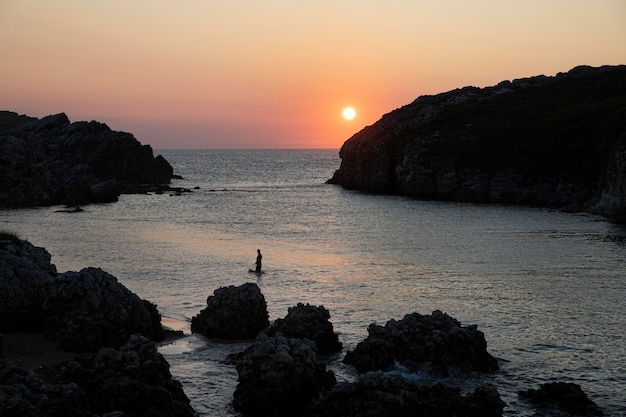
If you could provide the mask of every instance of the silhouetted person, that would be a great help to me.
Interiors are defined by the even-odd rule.
[[[255,272],[261,272],[262,259],[262,255],[260,249],[257,249],[256,266]]]

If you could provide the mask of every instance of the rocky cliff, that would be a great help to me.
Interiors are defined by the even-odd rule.
[[[115,201],[121,193],[131,193],[145,190],[145,185],[168,184],[173,176],[173,170],[169,163],[161,156],[154,157],[150,146],[141,144],[129,133],[113,131],[105,124],[94,121],[70,123],[65,113],[37,119],[0,110],[0,207],[19,207],[62,204],[73,205]]]
[[[603,214],[620,223],[626,220],[626,65],[594,68],[579,67],[552,77],[542,76],[502,82],[495,86],[484,88],[467,87],[433,96],[422,96],[411,103],[387,114],[374,124],[365,128],[346,141],[340,150],[341,166],[328,182],[369,192],[407,195],[419,198],[559,207],[568,210],[589,210]]]

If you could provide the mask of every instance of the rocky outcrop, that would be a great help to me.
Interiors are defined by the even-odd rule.
[[[131,337],[125,345],[118,349],[104,348],[96,354],[78,356],[59,370],[59,375],[47,375],[51,381],[43,382],[37,375],[21,368],[17,362],[0,359],[0,416],[38,417],[44,416],[55,417],[92,417],[110,415],[133,417],[191,417],[195,415],[180,383],[173,379],[169,371],[169,365],[157,350],[154,344],[142,336],[136,335]]]
[[[571,210],[593,210],[618,221],[623,221],[626,204],[625,176],[626,156],[623,143],[626,132],[626,66],[580,67],[554,77],[543,76],[504,82],[492,87],[482,88],[468,87],[432,96],[421,96],[414,102],[385,115],[373,125],[365,128],[346,141],[340,151],[341,165],[329,182],[349,188],[378,193],[400,194],[421,198],[448,200],[550,206]]]
[[[348,351],[344,359],[345,363],[352,365],[360,372],[379,370],[387,371],[398,364],[413,372],[423,371],[435,375],[447,375],[452,370],[459,370],[463,372],[490,372],[498,369],[498,361],[488,353],[484,334],[478,330],[476,325],[464,327],[455,319],[439,311],[434,311],[431,315],[407,314],[401,321],[389,320],[384,327],[372,323],[368,328],[368,337],[352,351]]]
[[[382,372],[372,372],[360,376],[356,382],[339,384],[326,396],[312,404],[308,416],[339,417],[445,417],[454,416],[477,417],[502,417],[505,404],[494,387],[485,385],[475,389],[473,393],[463,396],[458,388],[450,387],[440,383],[420,383],[408,380],[397,374],[386,374]]]
[[[550,383],[542,384],[538,390],[532,389],[524,391],[519,391],[519,396],[531,402],[541,409],[547,409],[556,407],[565,412],[575,416],[602,416],[604,413],[594,402],[590,400],[579,385],[574,383],[556,382]]]
[[[61,348],[71,351],[94,351],[101,347],[117,347],[126,342],[131,334],[140,333],[154,340],[162,340],[165,336],[161,323],[161,318],[155,305],[140,298],[125,287],[113,276],[97,268],[86,268],[78,272],[57,273],[55,266],[50,263],[50,255],[44,248],[38,248],[27,242],[14,237],[0,241],[0,332],[26,332],[41,331]]]
[[[45,333],[50,340],[55,340],[60,348],[72,351],[94,351],[101,347],[117,347],[126,342],[131,334],[139,333],[153,340],[161,340],[165,338],[165,333],[161,325],[161,317],[155,305],[140,298],[118,282],[117,278],[98,268],[86,268],[78,272],[68,272],[47,278],[44,284],[47,293],[43,306],[45,314]]]
[[[42,205],[79,205],[91,203],[116,201],[121,193],[144,192],[152,187],[169,183],[173,175],[173,167],[161,156],[154,157],[150,146],[141,144],[129,133],[113,131],[105,124],[94,121],[71,123],[64,113],[33,120],[8,112],[0,112],[0,207],[22,207]]]
[[[607,170],[606,183],[600,200],[592,211],[605,215],[612,221],[616,223],[626,223],[626,131],[613,146],[609,154]]]
[[[51,255],[43,248],[39,248],[10,234],[5,233],[0,238],[0,332],[25,331],[42,330],[44,317],[43,304],[46,295],[46,291],[43,284],[46,279],[57,275],[56,267],[50,263]]]
[[[327,355],[332,353],[341,351],[342,345],[333,329],[333,325],[330,321],[330,312],[323,306],[312,306],[308,304],[297,303],[297,305],[288,309],[288,313],[284,319],[277,319],[269,328],[263,331],[270,336],[276,336],[279,332],[286,337],[305,339],[309,339],[315,343],[318,351],[321,355]]]
[[[21,368],[18,362],[0,359],[0,415],[10,417],[96,417],[95,413],[90,409],[85,393],[74,384],[54,383],[45,383],[33,373]]]
[[[280,334],[273,338],[261,333],[250,348],[245,351],[243,357],[237,364],[238,382],[234,395],[234,406],[248,415],[257,416],[300,416],[312,400],[317,398],[323,390],[330,389],[336,382],[334,374],[326,370],[326,364],[319,359],[314,343],[305,339],[287,338]]]
[[[240,340],[247,339],[254,339],[258,333],[269,326],[269,316],[265,299],[258,286],[253,283],[247,283],[237,287],[233,286],[223,287],[215,290],[213,295],[207,298],[207,307],[196,316],[192,317],[191,330],[195,333],[200,333],[209,338]]]
[[[169,369],[169,365],[152,342],[140,335],[133,335],[120,349],[103,348],[95,355],[86,355],[78,356],[61,370],[60,381],[66,384],[74,384],[83,391],[91,410],[99,415],[117,411],[129,417],[169,417],[174,416],[179,417],[196,416],[179,382],[173,379]]]

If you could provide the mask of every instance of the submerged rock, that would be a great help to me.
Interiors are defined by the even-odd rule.
[[[248,415],[259,416],[290,416],[301,415],[311,401],[319,396],[321,391],[329,389],[336,383],[334,374],[326,369],[326,364],[319,358],[314,343],[305,339],[287,338],[280,334],[270,337],[261,332],[254,344],[245,351],[237,366],[238,382],[234,395],[234,406]]]
[[[434,311],[431,315],[407,314],[401,321],[389,320],[384,327],[372,323],[368,328],[368,337],[352,351],[347,352],[343,362],[354,366],[358,371],[387,370],[398,364],[414,372],[422,371],[438,375],[447,375],[451,370],[487,372],[498,370],[498,362],[487,351],[487,344],[483,333],[479,331],[475,325],[464,327],[455,319],[440,311]]]
[[[602,416],[603,412],[594,402],[590,400],[579,385],[574,383],[556,382],[542,384],[538,390],[532,389],[518,392],[519,396],[528,400],[541,409],[556,407],[572,415],[579,416]]]
[[[341,351],[342,345],[333,329],[333,325],[330,321],[330,312],[323,306],[313,306],[306,304],[299,303],[295,306],[289,308],[287,316],[283,319],[277,319],[265,332],[270,336],[274,336],[280,333],[287,337],[294,338],[309,339],[315,343],[318,351],[321,355],[325,355],[336,352]]]
[[[258,286],[253,283],[247,283],[237,287],[235,286],[223,287],[215,290],[213,295],[207,298],[207,307],[191,319],[191,332],[200,333],[209,338],[240,340],[245,339],[254,339],[258,333],[269,326],[269,316],[265,299]]]
[[[458,388],[450,387],[441,383],[421,383],[408,380],[397,374],[387,374],[379,371],[362,374],[356,382],[338,384],[325,396],[311,405],[308,416],[313,417],[448,417],[456,416],[473,417],[502,417],[505,404],[501,399],[498,392],[493,386],[485,385],[476,388],[473,393],[463,396]]]

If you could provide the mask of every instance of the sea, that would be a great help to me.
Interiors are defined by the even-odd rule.
[[[589,213],[569,213],[543,208],[430,201],[397,196],[368,194],[325,183],[341,163],[336,149],[316,150],[157,150],[183,179],[174,179],[172,186],[188,188],[189,192],[121,196],[117,203],[85,205],[81,213],[63,213],[60,206],[0,211],[0,230],[11,231],[49,252],[59,273],[93,266],[108,271],[133,292],[157,305],[166,326],[183,331],[185,336],[160,348],[199,416],[240,416],[231,404],[238,377],[235,367],[223,362],[228,354],[242,351],[251,343],[209,340],[190,331],[190,320],[206,306],[206,299],[221,287],[256,282],[266,300],[271,321],[286,316],[289,307],[302,303],[325,307],[345,349],[327,361],[339,382],[352,382],[358,374],[342,362],[345,353],[366,338],[369,324],[398,320],[411,313],[429,314],[439,309],[467,325],[475,324],[484,333],[489,352],[499,360],[500,370],[492,374],[453,375],[442,381],[469,393],[480,384],[494,384],[506,404],[505,416],[535,416],[537,410],[518,397],[518,390],[536,389],[546,382],[576,382],[607,416],[626,416],[626,228]],[[263,255],[263,275],[250,274],[259,248]],[[392,370],[409,378],[429,380],[427,375],[411,374],[400,368]]]

